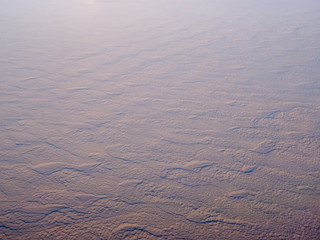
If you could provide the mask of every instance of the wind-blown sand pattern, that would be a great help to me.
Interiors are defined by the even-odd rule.
[[[118,1],[98,0],[42,1],[2,0],[0,7],[0,239],[240,239],[320,239],[320,60],[320,2],[314,0],[254,1],[218,0],[182,1],[128,0]]]

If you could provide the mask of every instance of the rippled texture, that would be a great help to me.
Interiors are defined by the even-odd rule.
[[[0,239],[319,239],[320,213],[320,122],[320,27],[320,1],[276,0],[245,1],[191,0],[79,1],[0,0]]]

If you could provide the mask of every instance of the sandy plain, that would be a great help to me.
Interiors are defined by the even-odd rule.
[[[0,11],[0,100],[0,239],[319,239],[320,225],[320,104],[319,60],[320,32],[320,5],[315,1],[187,1],[59,1],[12,1],[2,0]]]

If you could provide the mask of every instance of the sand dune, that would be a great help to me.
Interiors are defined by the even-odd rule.
[[[320,170],[320,134],[319,130],[320,108],[319,62],[320,30],[319,1],[277,0],[250,1],[216,0],[182,1],[157,0],[115,1],[100,0],[40,1],[3,0],[0,11],[0,239],[222,239],[319,239]]]

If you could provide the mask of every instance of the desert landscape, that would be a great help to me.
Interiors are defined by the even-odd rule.
[[[141,0],[129,1],[95,0],[45,1],[0,0],[0,239],[222,239],[320,239],[320,81],[320,2],[315,0],[254,1],[218,0]]]

